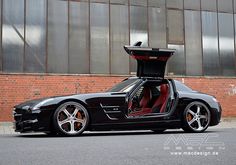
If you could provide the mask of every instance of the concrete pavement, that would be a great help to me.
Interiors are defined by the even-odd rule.
[[[9,134],[18,134],[14,131],[13,127],[13,123],[11,122],[0,122],[0,135]]]
[[[236,133],[236,128],[218,128],[216,129],[210,128],[204,133],[195,134],[189,133],[185,133],[181,130],[169,130],[160,134],[156,134],[150,131],[95,132],[88,132],[78,137],[51,137],[44,134],[22,134],[0,135],[0,165],[59,165],[57,164],[69,165],[73,164],[78,165],[142,165],[183,165],[187,164],[196,165],[223,165],[236,165],[235,155],[236,147],[235,139]]]

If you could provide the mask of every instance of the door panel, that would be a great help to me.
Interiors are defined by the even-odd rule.
[[[107,116],[108,120],[114,121],[118,120],[122,120],[126,117],[125,116],[127,109],[127,105],[125,99],[126,98],[125,95],[122,95],[122,97],[119,93],[116,97],[115,93],[114,95],[110,97],[104,98],[100,101],[100,107],[103,113]]]

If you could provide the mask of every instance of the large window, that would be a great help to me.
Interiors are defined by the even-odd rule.
[[[170,75],[183,75],[187,74],[185,72],[186,68],[185,67],[185,63],[186,59],[185,58],[184,45],[178,45],[170,44],[169,43],[168,48],[173,49],[175,49],[176,50],[174,55],[170,58],[168,62],[167,69],[168,71],[166,72]]]
[[[183,19],[183,11],[181,10],[168,10],[167,15],[169,16],[167,17],[168,25],[167,23],[168,29],[168,43],[174,43],[183,44],[184,42],[184,36]]]
[[[47,58],[48,64],[48,72],[59,73],[68,73],[68,2],[64,1],[53,0],[49,0],[48,3],[48,55],[48,60]]]
[[[143,6],[138,6],[139,3],[135,3],[135,0],[134,2],[130,4],[133,6],[130,6],[130,44],[132,45],[136,43],[138,41],[142,41],[143,43],[142,47],[143,46],[148,46],[148,24],[147,26],[148,21],[147,12],[147,8],[146,4],[143,4]],[[136,67],[136,62],[135,60],[131,60],[131,72],[135,72],[137,68]]]
[[[186,56],[186,74],[189,75],[199,76],[202,75],[202,53],[201,30],[201,22],[200,11],[190,11],[186,10],[184,16],[185,14],[185,36]]]
[[[80,2],[70,1],[69,4],[69,56],[69,73],[89,73],[89,6],[88,2]]]
[[[233,16],[232,14],[224,13],[220,13],[218,14],[219,22],[219,43],[220,59],[222,74],[222,75],[227,76],[231,76],[235,75],[235,63],[234,44],[234,37],[233,20]]]
[[[176,49],[176,53],[168,62],[166,73],[170,75],[193,76],[236,76],[236,0],[0,0],[0,31],[0,73],[40,73],[85,74],[127,75],[135,73],[137,68],[136,61],[128,56],[122,47],[125,45],[132,45],[138,41],[142,41],[142,46],[146,46],[158,48],[169,48]]]
[[[2,62],[3,64],[2,57],[2,53],[0,50],[0,71],[2,71]],[[2,45],[2,33],[0,33],[0,45]],[[0,8],[2,8],[2,1],[0,1]],[[0,12],[0,16],[2,19],[2,12]],[[0,18],[0,25],[2,25],[2,21]],[[0,26],[0,30],[2,31],[2,26]],[[0,9],[0,11],[1,11],[1,10]]]
[[[204,12],[206,11],[202,12],[202,35],[203,55],[203,65],[204,75],[219,75],[220,73],[220,65],[218,47],[218,34],[217,17],[217,13],[211,12]]]
[[[221,12],[226,12],[233,13],[233,2],[232,1],[234,0],[225,0],[221,1],[223,0],[218,0],[218,11]]]
[[[110,14],[111,12],[110,19],[110,44],[111,54],[111,73],[114,74],[129,74],[129,58],[125,51],[124,52],[123,46],[129,44],[129,20],[127,16],[128,14],[128,6],[116,4],[112,4],[110,8]]]
[[[183,9],[183,0],[166,0],[167,2],[167,8],[174,8],[179,9]]]
[[[217,2],[216,1],[218,0],[201,0],[201,8],[202,10],[211,11],[217,11]]]
[[[46,18],[46,10],[47,12],[46,5],[46,0],[26,0],[26,15],[25,36],[25,66],[24,70],[27,72],[45,72],[46,70]]]
[[[91,3],[90,8],[90,29],[91,27],[90,35],[90,43],[91,41],[90,50],[90,65],[91,73],[103,73],[108,74],[109,72],[110,67],[109,60],[110,62],[109,51],[109,5],[104,3]]]
[[[184,0],[184,9],[199,10],[200,10],[200,0]]]
[[[167,41],[166,38],[167,33],[166,32],[166,14],[165,1],[162,1],[162,4],[158,3],[149,3],[148,13],[149,19],[148,17],[149,25],[148,23],[149,31],[149,46],[152,47],[157,47],[166,48]]]
[[[24,0],[4,0],[3,3],[3,10],[2,41],[3,63],[3,71],[10,72],[23,72],[24,66],[23,68],[24,54]]]

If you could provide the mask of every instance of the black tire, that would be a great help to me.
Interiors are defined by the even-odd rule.
[[[52,130],[48,132],[43,132],[48,136],[53,137],[58,135],[58,133],[54,130]]]
[[[53,118],[53,125],[56,131],[59,135],[72,136],[76,136],[82,134],[85,129],[87,128],[89,121],[89,115],[86,108],[82,105],[76,102],[66,102],[58,107],[54,113]]]
[[[206,105],[201,102],[197,101],[196,101],[189,103],[186,107],[183,113],[182,128],[185,132],[190,132],[197,133],[204,132],[208,127],[210,123],[211,114],[210,111]]]
[[[150,130],[153,131],[155,133],[162,133],[167,129],[152,129],[154,130]]]

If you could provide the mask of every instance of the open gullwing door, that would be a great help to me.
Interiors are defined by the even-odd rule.
[[[138,41],[138,44],[139,46],[124,46],[125,51],[133,58],[137,60],[137,76],[140,77],[151,77],[164,79],[166,64],[169,58],[174,54],[175,50],[173,49],[152,48],[148,47],[142,47],[139,45],[141,45]]]

